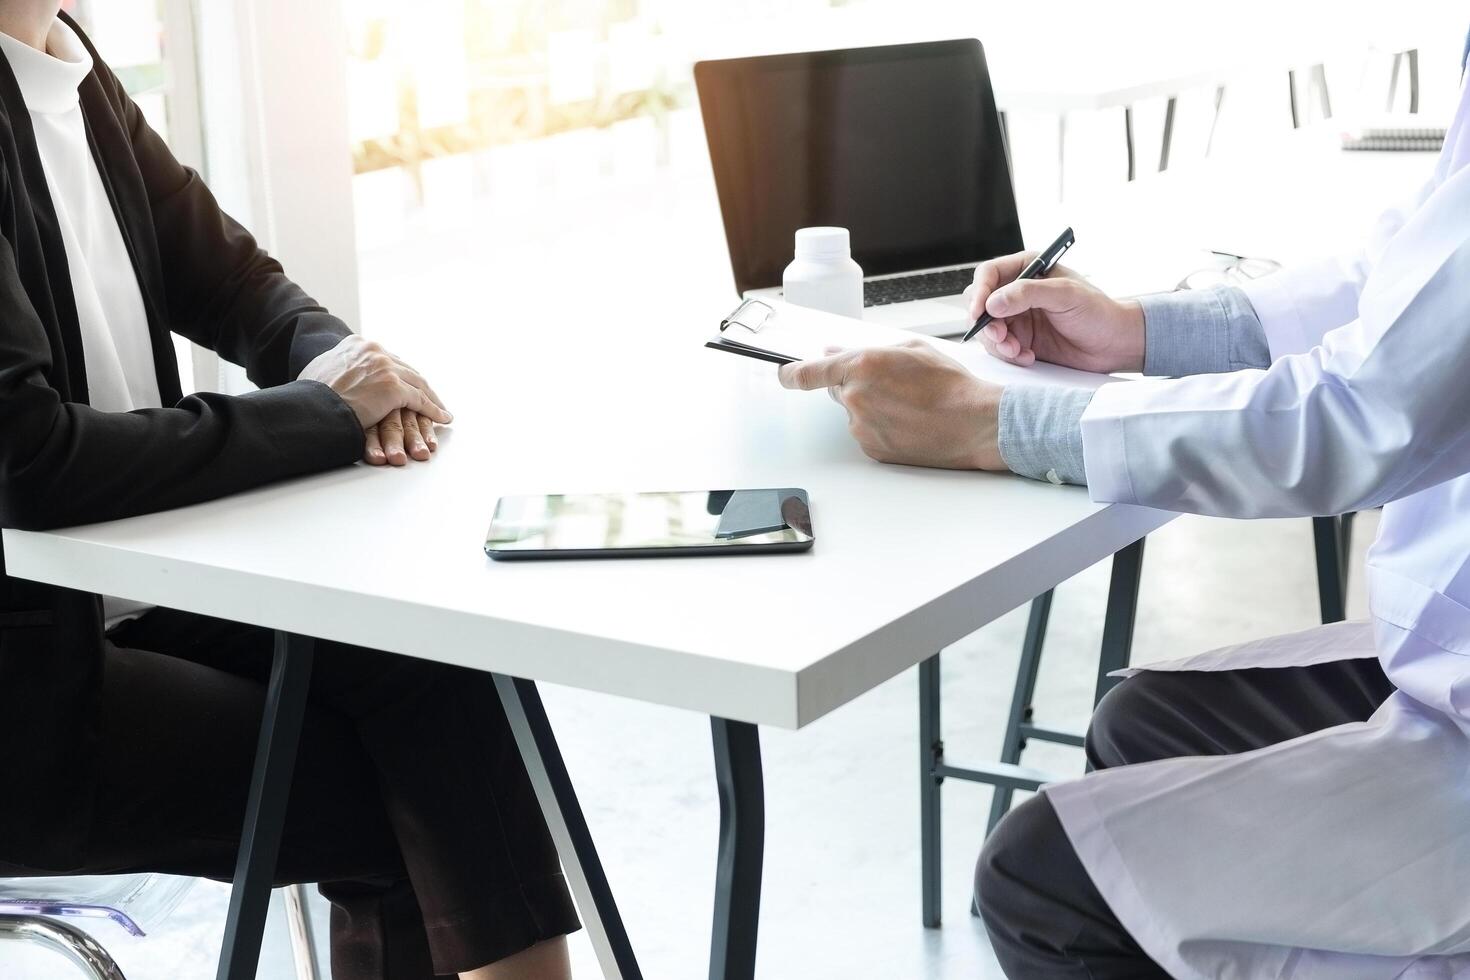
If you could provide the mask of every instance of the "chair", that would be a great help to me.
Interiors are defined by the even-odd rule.
[[[96,980],[125,980],[122,972],[106,949],[87,933],[58,919],[108,918],[132,936],[141,937],[179,904],[195,880],[146,874],[110,876],[0,879],[0,940],[30,942],[49,947]]]
[[[1030,739],[1083,747],[1084,734],[1034,725],[1032,703],[1053,596],[1050,590],[1033,600],[998,762],[966,769],[946,763],[940,723],[940,654],[936,654],[919,665],[920,732],[922,921],[928,929],[940,925],[940,787],[946,777],[994,786],[986,834],[991,832],[1008,811],[1016,790],[1034,791],[1044,784],[1064,778],[1020,765],[1021,754]],[[1139,541],[1114,554],[1095,687],[1094,706],[1117,681],[1107,675],[1128,665],[1137,604],[1144,540]],[[1346,590],[1353,514],[1312,519],[1321,622],[1325,623],[1345,620]]]
[[[129,875],[0,879],[0,942],[29,943],[49,948],[72,963],[91,980],[127,980],[107,949],[96,939],[62,919],[109,919],[133,937],[143,937],[178,907],[196,879],[152,874]],[[310,943],[310,928],[301,885],[292,885],[285,894],[297,980],[317,980],[319,975]]]

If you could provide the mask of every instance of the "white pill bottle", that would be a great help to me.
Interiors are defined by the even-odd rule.
[[[795,234],[795,258],[786,268],[783,275],[784,298],[788,303],[860,319],[863,312],[863,271],[851,257],[849,230],[841,227],[810,227],[797,230]]]

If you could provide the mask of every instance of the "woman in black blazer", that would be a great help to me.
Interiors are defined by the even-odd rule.
[[[359,339],[302,291],[217,204],[197,175],[178,163],[56,0],[0,0],[0,31],[38,50],[52,49],[58,38],[75,46],[79,103],[85,140],[107,203],[92,208],[114,218],[141,297],[135,348],[150,348],[160,407],[104,412],[89,405],[87,315],[74,290],[72,201],[53,202],[47,180],[65,186],[38,144],[34,107],[11,60],[41,53],[9,46],[0,63],[0,526],[35,529],[93,522],[171,508],[359,460],[406,462],[397,444],[378,445],[378,431],[406,422],[413,455],[426,459],[432,421],[449,418],[427,385],[404,364]],[[333,976],[339,979],[415,980],[456,973],[477,979],[568,976],[564,935],[578,927],[554,850],[488,674],[323,642],[318,651],[279,865],[280,881],[315,881],[332,903]],[[233,869],[262,706],[272,637],[265,631],[160,608],[106,629],[102,598],[0,575],[0,876],[157,871],[228,879]],[[243,365],[261,391],[243,396],[181,395],[171,331]]]

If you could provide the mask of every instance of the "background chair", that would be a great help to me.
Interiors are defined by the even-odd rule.
[[[196,879],[152,874],[0,879],[0,942],[30,943],[48,948],[71,962],[91,980],[127,980],[110,953],[94,938],[65,919],[109,919],[133,937],[142,937],[154,929],[181,903]],[[320,977],[310,939],[310,928],[303,885],[292,885],[284,890],[297,980],[316,980]]]

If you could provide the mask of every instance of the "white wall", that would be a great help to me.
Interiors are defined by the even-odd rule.
[[[203,122],[203,159],[206,178],[225,209],[249,228],[304,289],[355,328],[360,320],[347,112],[346,37],[340,0],[190,0],[198,61],[199,101]],[[223,389],[239,390],[243,375],[226,367]]]

